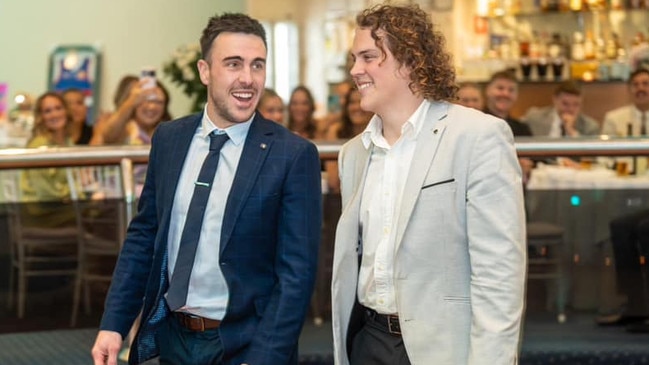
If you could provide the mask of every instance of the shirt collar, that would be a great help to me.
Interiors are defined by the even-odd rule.
[[[407,137],[405,138],[415,139],[423,127],[427,112],[431,104],[428,100],[424,99],[419,106],[403,125],[401,129],[402,138]],[[365,148],[369,149],[371,144],[383,146],[388,146],[382,134],[382,120],[376,113],[371,119],[361,136],[362,142]]]
[[[210,119],[207,113],[207,106],[206,104],[201,122],[201,129],[199,132],[202,138],[207,139],[210,133],[214,131],[218,134],[226,133],[231,141],[237,146],[244,143],[252,122],[255,116],[254,112],[250,119],[242,123],[237,123],[225,129],[217,128]]]

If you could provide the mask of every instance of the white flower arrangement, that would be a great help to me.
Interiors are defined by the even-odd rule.
[[[192,111],[201,111],[206,100],[207,94],[207,89],[201,82],[197,66],[197,62],[201,57],[201,50],[198,43],[180,46],[172,55],[171,59],[164,63],[163,71],[171,80],[175,84],[181,87],[182,91],[188,96],[193,99]]]

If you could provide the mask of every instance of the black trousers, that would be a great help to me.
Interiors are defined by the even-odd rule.
[[[175,317],[169,316],[165,323],[161,324],[160,328],[156,334],[156,338],[160,351],[159,365],[183,365],[187,364],[200,365],[222,365],[223,346],[219,335],[218,328],[199,332],[192,331],[182,326]]]
[[[609,225],[613,251],[615,259],[618,291],[628,297],[627,309],[627,315],[640,316],[645,316],[649,314],[649,304],[646,297],[649,283],[645,282],[642,273],[639,256],[649,254],[649,209],[614,218]]]
[[[361,330],[354,336],[350,360],[350,365],[411,365],[401,336],[389,333],[386,324],[378,322],[368,311],[365,316],[365,322]]]

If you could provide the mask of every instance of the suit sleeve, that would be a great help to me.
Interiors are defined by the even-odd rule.
[[[128,334],[133,322],[142,308],[146,284],[149,276],[152,264],[154,244],[158,225],[155,200],[155,168],[158,157],[157,138],[159,133],[155,133],[153,137],[148,167],[144,187],[139,200],[138,212],[129,225],[126,237],[115,268],[110,288],[105,303],[105,309],[100,326],[100,330],[109,330],[119,332],[123,338]]]
[[[311,297],[316,276],[322,217],[321,177],[319,156],[314,144],[308,143],[298,150],[286,173],[282,194],[275,262],[275,272],[277,282],[252,342],[245,362],[251,365],[266,365],[289,364],[292,357],[296,355],[297,343],[304,319]]]
[[[517,356],[525,294],[526,258],[525,218],[521,176],[511,132],[505,123],[487,123],[476,139],[469,166],[470,171],[467,186],[467,228],[471,269],[471,304],[472,320],[470,342],[469,364],[514,364]]]

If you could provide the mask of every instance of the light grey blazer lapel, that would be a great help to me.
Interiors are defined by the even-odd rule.
[[[440,141],[443,136],[445,128],[444,123],[437,123],[446,118],[448,112],[449,104],[445,102],[432,102],[426,113],[424,124],[418,136],[412,161],[404,187],[400,209],[400,214],[398,220],[396,238],[396,246],[395,250],[397,250],[401,244],[405,231],[420,193],[421,188],[425,179],[428,174],[434,159]]]

